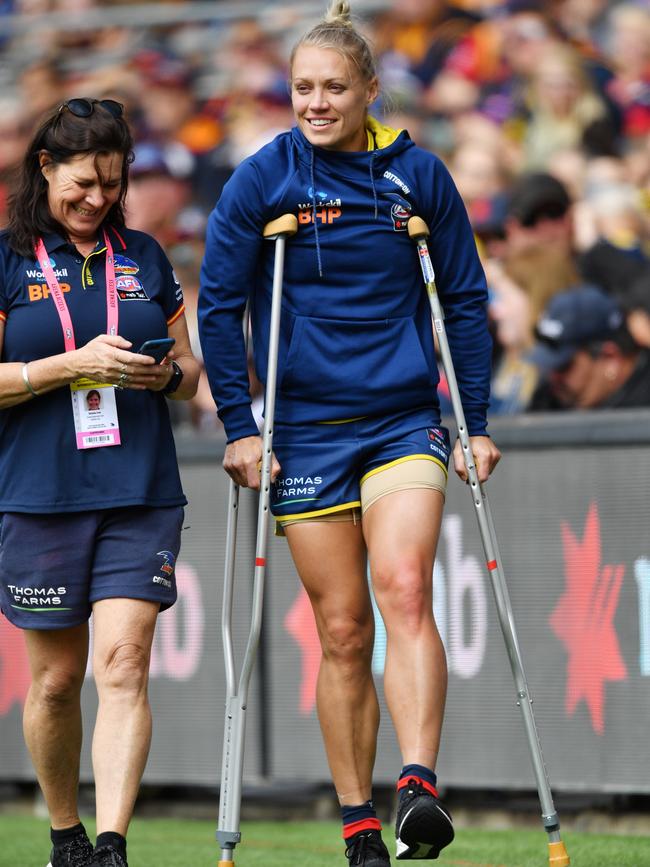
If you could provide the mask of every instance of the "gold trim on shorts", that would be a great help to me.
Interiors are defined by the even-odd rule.
[[[399,458],[375,468],[363,475],[359,483],[363,486],[364,482],[371,477],[392,468],[397,465],[416,460],[422,460],[431,461],[439,465],[443,472],[446,480],[448,472],[446,466],[437,458],[428,454],[414,454]]]
[[[275,536],[284,536],[283,527],[292,524],[299,523],[303,521],[329,521],[333,522],[352,521],[355,523],[360,519],[361,515],[360,511],[361,501],[352,501],[347,503],[319,510],[308,512],[282,516],[275,519]],[[346,512],[346,515],[341,515],[342,512]]]

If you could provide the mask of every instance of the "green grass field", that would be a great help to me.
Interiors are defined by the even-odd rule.
[[[345,867],[339,824],[332,822],[247,822],[242,825],[243,841],[235,850],[235,867]],[[214,837],[214,823],[202,821],[135,819],[129,835],[129,867],[216,867],[221,854]],[[453,845],[435,863],[441,867],[548,867],[548,849],[544,830],[483,831],[473,829],[459,831]],[[650,867],[650,837],[641,837],[567,833],[564,837],[573,867]],[[48,825],[46,821],[23,816],[1,815],[0,820],[0,867],[45,867],[49,856]],[[90,833],[93,823],[86,822]]]

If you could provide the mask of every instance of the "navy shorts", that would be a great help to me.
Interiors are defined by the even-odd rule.
[[[278,520],[315,517],[361,506],[361,480],[373,471],[411,458],[425,458],[435,461],[447,471],[450,452],[449,435],[432,410],[424,409],[391,416],[358,419],[334,424],[276,425],[273,448],[282,470],[271,489],[271,511]]]
[[[102,599],[120,597],[148,600],[159,603],[162,611],[176,602],[175,565],[179,550],[184,511],[182,506],[155,508],[137,506],[84,512],[49,514],[4,513],[0,520],[0,610],[15,626],[28,629],[60,629],[78,625],[88,621],[93,603]]]

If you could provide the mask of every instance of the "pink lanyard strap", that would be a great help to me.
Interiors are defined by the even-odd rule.
[[[76,348],[73,324],[63,292],[54,271],[42,239],[38,239],[35,249],[37,258],[55,304],[63,331],[65,351],[69,352]],[[111,335],[118,335],[118,309],[113,249],[106,230],[102,230],[106,247],[106,289],[107,311],[107,333]]]

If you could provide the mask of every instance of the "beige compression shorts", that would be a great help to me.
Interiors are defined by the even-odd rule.
[[[385,468],[378,468],[366,474],[361,480],[361,508],[355,507],[336,512],[302,518],[298,516],[286,520],[276,519],[276,535],[284,535],[283,528],[297,523],[316,522],[351,522],[356,523],[361,520],[367,509],[384,496],[398,491],[420,489],[429,489],[439,491],[444,498],[446,490],[447,474],[440,463],[423,458],[415,458],[393,464]]]

